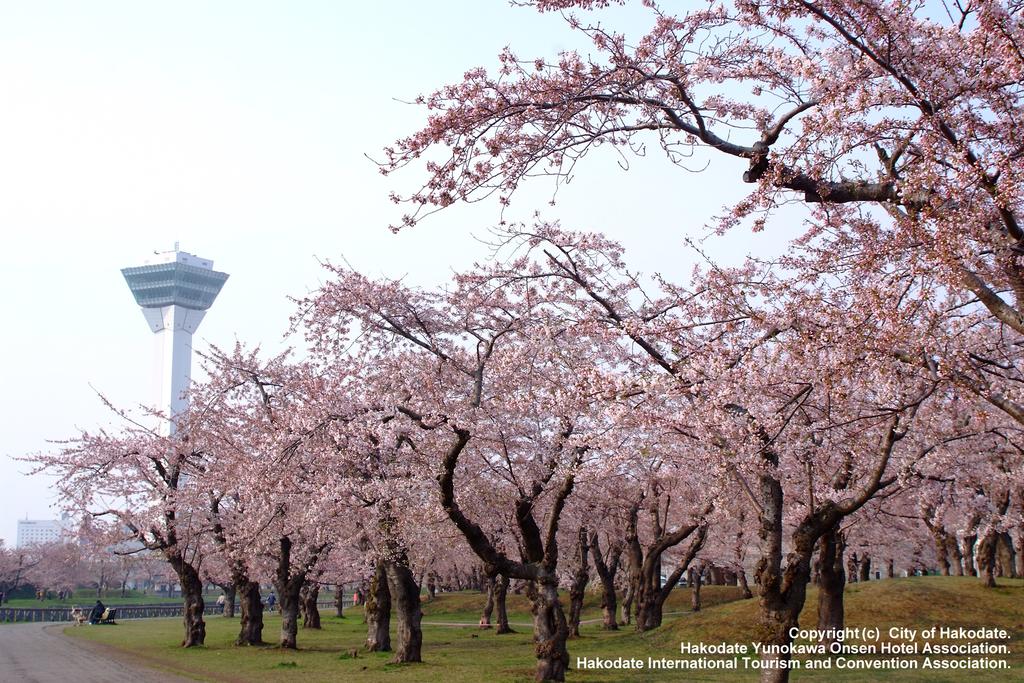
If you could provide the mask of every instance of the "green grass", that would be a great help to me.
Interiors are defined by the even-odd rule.
[[[467,622],[475,624],[479,621],[485,597],[476,591],[464,591],[459,593],[439,594],[435,600],[423,604],[424,620],[440,622]],[[705,606],[712,606],[740,599],[741,593],[737,587],[727,586],[707,586],[702,589],[702,601]],[[531,619],[529,601],[525,595],[509,592],[506,601],[510,622],[529,623]],[[665,613],[690,611],[690,592],[686,589],[678,589],[671,593],[665,607]],[[582,620],[599,619],[601,615],[599,594],[588,592],[584,601]],[[568,608],[568,597],[562,594],[563,607]]]
[[[55,598],[40,601],[32,597],[12,599],[5,602],[3,606],[13,608],[50,608],[69,607],[76,604],[82,606],[93,605],[97,599],[96,589],[76,591],[73,597],[65,600],[59,600]],[[127,591],[126,597],[120,597],[120,590],[105,593],[100,599],[106,605],[165,604],[179,604],[182,600],[180,596],[173,597],[157,594],[142,595],[140,591]],[[218,595],[206,596],[210,601],[215,601]]]
[[[364,653],[361,648],[366,632],[359,613],[352,609],[343,620],[324,614],[322,631],[299,630],[299,651],[281,650],[275,647],[237,648],[232,645],[238,626],[237,619],[210,616],[206,647],[186,650],[176,647],[182,633],[179,619],[166,619],[125,622],[115,627],[68,628],[65,633],[98,642],[152,666],[210,681],[289,681],[300,675],[305,682],[348,680],[354,683],[442,681],[449,683],[476,681],[516,682],[532,680],[534,661],[529,627],[518,627],[519,633],[501,636],[472,627],[444,627],[430,622],[477,622],[483,598],[479,593],[444,594],[425,606],[423,664],[392,665],[389,653]],[[891,672],[795,671],[791,680],[800,681],[963,681],[978,683],[1024,679],[1024,584],[1019,581],[1001,581],[1006,586],[986,591],[973,579],[929,577],[871,582],[849,586],[846,603],[848,626],[905,626],[919,628],[935,625],[1006,628],[1012,632],[1010,661],[1017,671],[953,671],[944,678],[933,671]],[[576,657],[678,657],[679,642],[748,642],[756,638],[756,600],[736,601],[736,589],[729,587],[705,587],[705,609],[696,614],[686,610],[690,594],[685,588],[674,591],[667,609],[683,613],[667,617],[664,627],[645,634],[600,631],[598,623],[584,624],[582,637],[569,642],[571,665],[575,668]],[[572,670],[569,681],[756,681],[757,672],[591,671]],[[510,620],[514,623],[530,621],[524,597],[509,595]],[[812,591],[800,623],[813,628],[816,594]],[[268,615],[264,636],[276,640],[279,618]],[[599,617],[596,596],[587,599],[584,620]]]

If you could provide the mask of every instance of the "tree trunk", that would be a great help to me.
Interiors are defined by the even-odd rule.
[[[433,572],[429,572],[427,578],[426,583],[426,587],[429,600],[434,600],[436,596],[436,576]]]
[[[661,561],[653,562],[654,552],[650,551],[642,566],[637,583],[637,612],[636,631],[647,631],[661,626],[663,619],[663,607],[670,593],[687,570],[706,540],[707,526],[701,525],[692,528],[683,536],[680,531],[675,533],[682,536],[681,540],[693,533],[693,538],[675,570],[670,574],[662,586],[660,572]]]
[[[237,595],[237,591],[235,583],[233,581],[223,588],[225,599],[222,613],[225,618],[234,618],[235,614],[235,602]]]
[[[1018,577],[1024,577],[1024,526],[1018,526],[1016,542],[1016,572]]]
[[[860,564],[856,553],[854,551],[847,561],[847,569],[846,573],[849,583],[856,583],[859,579],[859,566]]]
[[[397,561],[388,561],[385,565],[388,588],[396,609],[397,626],[396,624],[397,646],[391,663],[421,662],[422,638],[421,622],[422,614],[420,603],[420,589],[403,553]]]
[[[300,598],[303,618],[302,623],[302,628],[321,629],[321,616],[318,609],[317,603],[320,587],[318,583],[308,583],[300,590]]]
[[[739,586],[741,587],[743,599],[749,599],[753,597],[753,594],[749,586],[744,568],[740,567],[737,571],[737,577]]]
[[[871,561],[870,556],[865,554],[861,558],[859,565],[859,581],[866,582],[870,580]]]
[[[570,589],[570,607],[568,623],[570,637],[580,637],[580,622],[584,596],[585,584],[578,584],[574,581]]]
[[[337,618],[344,618],[344,588],[342,584],[335,585],[334,604]]]
[[[609,549],[607,559],[603,556],[600,547],[598,534],[594,532],[591,537],[591,544],[595,566],[601,585],[602,630],[618,630],[618,624],[616,620],[617,600],[614,581],[619,565],[622,549],[621,543],[613,544]]]
[[[950,576],[950,562],[948,554],[948,546],[946,534],[938,530],[932,530],[933,542],[936,554],[936,560],[938,564],[940,575],[945,576]]]
[[[205,604],[202,595],[202,585],[196,572],[192,570],[181,578],[182,594],[184,605],[184,618],[185,636],[182,642],[182,647],[200,646],[204,644],[206,632],[203,616],[205,608]]]
[[[580,637],[579,628],[584,597],[589,578],[588,556],[589,552],[589,541],[586,527],[581,527],[578,532],[577,557],[578,564],[570,586],[570,607],[568,625],[570,637]]]
[[[617,600],[614,583],[610,585],[602,585],[601,603],[602,613],[602,630],[618,630],[618,624],[616,619],[617,605]]]
[[[977,569],[975,563],[975,557],[974,550],[977,539],[976,533],[965,535],[963,542],[963,558],[965,574],[971,576],[978,576]]]
[[[535,681],[564,681],[569,662],[569,657],[566,645],[568,629],[564,613],[558,597],[556,577],[548,577],[526,587],[531,601],[531,607],[537,665],[535,676]]]
[[[949,555],[951,559],[950,564],[953,576],[964,576],[963,565],[963,558],[955,535],[947,534],[946,539],[946,543]]]
[[[782,575],[789,578],[790,590],[780,592],[771,588],[778,583],[762,579],[760,595],[762,643],[769,648],[785,648],[792,643],[791,632],[798,627],[798,619],[806,598],[806,587],[810,577],[809,552],[806,557],[789,557]],[[789,679],[789,671],[787,667],[791,659],[791,654],[787,652],[765,651],[761,656],[762,668],[760,679],[761,683],[787,683]]]
[[[688,581],[691,589],[691,608],[693,612],[698,612],[702,609],[701,592],[702,581],[701,576],[702,572],[696,568],[690,568],[689,571]]]
[[[983,586],[988,587],[996,587],[995,573],[995,569],[997,550],[997,542],[998,538],[997,533],[992,529],[987,530],[978,544],[977,551],[977,561],[979,572]]]
[[[941,521],[937,521],[936,508],[930,505],[925,508],[922,518],[932,537],[933,546],[935,550],[939,571],[942,576],[950,576],[950,558],[949,554],[950,540],[950,536],[945,529]]]
[[[486,600],[479,623],[480,629],[491,629],[491,618],[493,613],[494,607],[495,579],[494,575],[487,575],[483,578],[486,591]]]
[[[235,582],[240,598],[240,631],[235,645],[258,645],[263,644],[262,634],[263,626],[263,606],[260,593],[259,583],[249,580],[247,576],[240,581],[237,577]]]
[[[168,558],[169,562],[177,575],[182,589],[184,624],[185,634],[181,646],[186,648],[204,645],[206,632],[203,616],[205,607],[202,593],[203,585],[196,569],[179,555],[172,554]]]
[[[279,541],[280,551],[274,578],[274,584],[278,594],[278,605],[281,616],[280,647],[290,649],[297,648],[298,617],[302,602],[302,593],[321,553],[327,546],[322,546],[317,549],[311,549],[304,562],[293,566],[292,548],[293,544],[290,536],[282,536]],[[319,619],[318,611],[315,618]]]
[[[632,620],[634,596],[634,591],[633,582],[629,581],[626,588],[623,599],[621,611],[621,620],[624,625],[632,625]]]
[[[508,621],[507,606],[506,602],[509,583],[509,577],[500,574],[496,577],[495,588],[495,596],[497,623],[496,634],[500,635],[515,632],[510,626]]]
[[[1001,576],[1009,578],[1017,578],[1016,564],[1017,560],[1012,538],[1009,533],[1004,531],[997,534],[997,552],[1002,570]]]
[[[297,649],[298,618],[301,601],[300,595],[302,586],[296,582],[290,582],[285,584],[275,583],[278,593],[278,605],[281,616],[279,647],[289,649]]]
[[[97,599],[101,599],[103,596],[103,592],[104,586],[106,582],[105,565],[101,561],[100,568],[100,573],[99,578],[97,582]]]
[[[637,591],[636,608],[636,630],[640,632],[651,630],[661,625],[663,616],[655,596],[660,592],[660,588],[654,588],[652,576],[650,582],[645,586],[642,582]]]
[[[637,521],[640,503],[636,503],[630,508],[626,531],[626,550],[629,568],[629,582],[636,605],[635,609],[637,618],[635,627],[637,631],[648,631],[661,625],[664,602],[695,556],[706,536],[707,525],[700,524],[684,525],[669,533],[664,527],[659,501],[657,496],[649,503],[653,541],[645,548],[640,544],[637,527]],[[693,541],[684,558],[663,586],[661,580],[662,559],[665,552],[682,542],[698,530],[697,538]]]
[[[817,629],[826,633],[830,630],[844,628],[844,593],[846,578],[844,567],[845,540],[838,528],[834,527],[823,535],[818,542],[818,567],[819,571],[818,614]],[[821,644],[829,645],[836,639],[832,636],[826,635],[820,639]]]
[[[482,593],[487,589],[483,582],[484,576],[483,572],[478,567],[474,565],[472,569],[470,579],[472,587]]]
[[[390,622],[391,600],[387,577],[383,561],[378,561],[367,591],[364,606],[365,620],[367,624],[367,638],[365,646],[368,651],[391,651],[390,634]]]
[[[768,471],[759,476],[759,498],[762,505],[759,515],[760,558],[757,567],[761,633],[761,643],[767,646],[761,657],[761,683],[787,683],[789,679],[788,666],[792,656],[786,649],[791,645],[793,629],[798,627],[798,619],[806,598],[806,588],[810,578],[810,563],[819,535],[838,524],[838,518],[815,535],[817,520],[804,519],[792,536],[793,546],[783,566],[783,494],[781,482]],[[774,465],[778,463],[769,460],[767,464]]]

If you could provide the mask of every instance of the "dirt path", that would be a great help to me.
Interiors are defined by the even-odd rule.
[[[103,645],[66,637],[62,632],[66,624],[29,623],[0,626],[0,681],[14,683],[63,683],[68,680],[77,683],[196,683],[193,679],[184,678],[145,667],[119,653],[115,660]]]

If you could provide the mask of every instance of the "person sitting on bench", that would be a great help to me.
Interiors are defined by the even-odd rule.
[[[89,624],[98,624],[102,618],[106,609],[101,601],[97,599],[96,605],[92,609],[89,616]]]

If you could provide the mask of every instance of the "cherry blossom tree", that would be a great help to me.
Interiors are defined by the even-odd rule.
[[[491,285],[531,282],[537,299],[573,312],[577,322],[614,331],[635,351],[632,392],[675,392],[687,409],[667,412],[666,420],[717,463],[721,476],[711,484],[747,498],[759,521],[759,559],[756,573],[766,645],[782,647],[765,653],[764,680],[785,680],[785,644],[803,606],[813,558],[820,540],[838,532],[840,524],[883,491],[898,485],[902,473],[978,430],[951,419],[958,411],[945,380],[862,342],[867,337],[891,342],[908,339],[907,320],[879,319],[858,298],[893,296],[886,273],[853,288],[849,283],[792,283],[773,277],[771,266],[753,261],[738,269],[711,268],[696,276],[688,289],[660,282],[661,294],[645,290],[639,278],[625,270],[618,245],[596,236],[564,233],[546,224],[510,235],[511,248],[529,252],[491,279]],[[659,383],[650,369],[662,373]]]
[[[330,455],[329,461],[339,501],[347,501],[347,547],[363,553],[359,563],[372,565],[365,609],[367,624],[367,648],[372,651],[391,651],[390,624],[391,605],[395,606],[397,632],[393,663],[421,662],[422,639],[419,579],[430,556],[441,551],[432,545],[443,514],[436,502],[435,481],[423,477],[422,456],[416,452],[407,433],[391,424],[398,418],[392,413],[383,410],[373,387],[373,372],[360,374],[365,366],[340,360],[323,368],[333,383],[330,390],[318,392],[306,411],[326,426],[316,436],[317,447]]]
[[[475,201],[495,193],[505,205],[526,178],[539,175],[563,181],[592,150],[609,145],[625,157],[659,145],[668,160],[685,169],[695,153],[731,157],[746,165],[741,179],[753,188],[748,197],[726,211],[722,230],[744,223],[761,230],[778,207],[798,199],[807,206],[807,228],[799,243],[814,245],[823,261],[855,262],[866,272],[880,272],[895,258],[954,293],[1001,327],[1006,344],[970,355],[894,349],[908,363],[930,365],[1020,422],[1024,420],[1024,405],[1017,393],[1022,371],[1013,344],[1024,330],[1020,219],[1022,127],[1022,8],[1015,2],[912,4],[890,0],[717,2],[681,14],[645,1],[649,32],[629,37],[599,21],[607,3],[588,0],[538,0],[526,3],[543,12],[561,11],[569,28],[591,42],[591,52],[571,51],[555,57],[522,58],[509,49],[500,54],[498,71],[469,70],[463,80],[419,99],[429,112],[426,126],[385,150],[384,173],[422,163],[426,178],[420,190],[393,199],[413,206],[401,223],[411,226],[424,215],[459,201]]]
[[[11,593],[24,585],[28,582],[28,573],[41,561],[27,548],[8,549],[0,539],[0,591],[8,600]]]
[[[147,550],[160,553],[171,566],[182,588],[185,633],[182,647],[202,646],[205,639],[204,604],[202,593],[200,539],[207,530],[205,516],[197,513],[201,492],[195,484],[205,467],[205,456],[190,443],[188,432],[179,430],[172,436],[164,435],[140,423],[123,411],[114,411],[129,425],[118,433],[84,431],[74,439],[64,442],[57,452],[36,455],[28,459],[36,464],[35,472],[47,472],[57,476],[56,488],[68,509],[93,520],[92,525],[105,529],[106,537],[133,541]]]
[[[251,577],[265,575],[276,588],[282,617],[280,647],[295,648],[303,588],[317,577],[318,564],[331,545],[335,518],[346,509],[333,487],[325,453],[312,438],[324,422],[310,422],[306,411],[310,396],[326,389],[309,364],[288,362],[287,353],[262,361],[258,349],[249,350],[238,344],[230,354],[215,349],[210,358],[211,381],[194,394],[188,427],[208,458],[199,487],[206,487],[214,540],[226,555],[234,583],[243,590],[243,624],[238,643],[251,645],[260,641],[262,605],[257,610],[258,586]]]
[[[55,592],[63,588],[76,586],[84,577],[84,564],[80,546],[69,538],[65,539],[33,544],[30,551],[32,558],[31,565],[24,574],[26,581],[45,593]]]
[[[960,419],[970,421],[979,434],[976,438],[961,443],[959,448],[946,454],[945,458],[922,463],[915,472],[922,485],[917,499],[918,513],[931,538],[937,567],[942,574],[978,574],[986,587],[996,586],[996,575],[1015,577],[1017,570],[1016,547],[1011,533],[1019,524],[1021,509],[1012,505],[1022,487],[1019,476],[1022,467],[1021,434],[1015,422],[1007,420],[1004,414],[978,410]]]
[[[425,459],[429,471],[438,471],[440,505],[491,574],[526,581],[533,605],[538,680],[563,680],[568,665],[566,620],[558,595],[559,528],[580,469],[597,459],[610,425],[599,408],[603,384],[599,340],[573,339],[565,323],[531,304],[529,288],[496,290],[477,284],[478,273],[458,277],[450,291],[420,292],[390,281],[374,282],[345,269],[336,268],[335,279],[302,304],[309,336],[321,353],[336,357],[357,339],[364,361],[363,385],[373,388],[377,422],[391,430],[390,441]],[[455,480],[466,473],[466,460],[482,463],[493,486],[491,515],[512,516],[521,560],[516,560],[502,547],[504,535],[473,512],[481,508]]]
[[[618,604],[616,589],[616,578],[622,562],[624,546],[624,530],[613,528],[605,532],[604,550],[602,548],[601,531],[596,529],[591,531],[590,544],[595,570],[599,580],[601,589],[602,628],[606,630],[618,630],[617,612]]]

